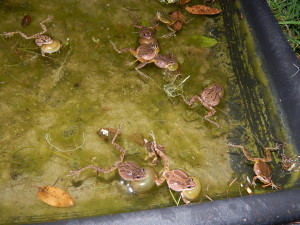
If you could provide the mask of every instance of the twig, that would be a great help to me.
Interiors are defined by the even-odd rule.
[[[236,178],[234,179],[233,179],[229,185],[229,187],[238,179]]]
[[[299,71],[300,70],[298,66],[297,65],[293,63],[293,64],[297,69],[297,71],[292,75],[290,76],[292,77],[296,75]]]
[[[207,195],[204,196],[209,199],[210,201],[214,201]]]

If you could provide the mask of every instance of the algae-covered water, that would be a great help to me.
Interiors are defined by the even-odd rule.
[[[116,141],[126,149],[126,160],[136,161],[140,166],[149,166],[151,162],[145,160],[147,154],[142,144],[143,138],[151,140],[149,133],[153,130],[158,143],[165,147],[165,153],[170,158],[170,169],[179,168],[200,179],[202,186],[201,197],[195,202],[245,195],[246,176],[253,177],[252,166],[238,150],[228,150],[226,142],[238,140],[255,149],[255,144],[259,139],[265,146],[274,145],[272,138],[281,139],[286,138],[284,129],[275,128],[281,123],[254,126],[242,108],[243,102],[239,93],[239,81],[232,64],[224,32],[224,21],[222,16],[207,17],[190,15],[185,12],[186,17],[193,20],[183,26],[176,36],[168,39],[158,39],[162,54],[174,54],[180,63],[182,76],[173,83],[178,84],[190,75],[182,86],[183,93],[190,98],[212,83],[219,83],[225,90],[225,96],[217,107],[217,114],[211,118],[223,127],[219,128],[203,119],[208,110],[199,104],[190,108],[178,97],[169,97],[164,90],[165,85],[172,83],[173,76],[163,74],[162,70],[150,64],[140,70],[153,79],[145,79],[136,72],[133,66],[126,65],[135,59],[130,53],[118,54],[109,43],[110,39],[120,48],[131,47],[135,49],[138,45],[138,29],[134,27],[134,14],[142,24],[151,24],[157,10],[175,11],[178,6],[168,6],[157,1],[139,1],[135,0],[117,1],[113,0],[89,1],[12,1],[0,1],[0,33],[19,30],[30,35],[41,31],[39,24],[49,15],[53,16],[52,22],[46,24],[49,36],[64,44],[60,52],[42,57],[39,49],[32,40],[27,40],[18,35],[8,38],[0,37],[0,93],[1,97],[0,178],[0,211],[1,223],[24,223],[100,215],[169,206],[175,204],[165,184],[147,194],[133,195],[124,184],[120,183],[120,178],[116,171],[106,174],[97,174],[90,170],[86,171],[76,178],[68,176],[70,170],[74,170],[93,163],[106,169],[115,163],[120,153],[110,144],[102,140],[95,132],[104,127],[116,128],[122,124],[121,137]],[[43,203],[36,197],[37,187],[55,184],[69,192],[75,201],[75,206],[70,208],[54,208]],[[253,90],[253,100],[261,111],[264,122],[276,116],[272,98],[260,76],[258,85]],[[210,37],[218,41],[217,45],[209,48],[190,40],[193,35]],[[21,28],[21,20],[26,13],[33,19],[27,28]],[[294,185],[290,180],[277,173],[272,177],[280,179],[280,185]],[[159,37],[170,31],[161,23],[155,33]],[[274,154],[271,168],[279,172],[278,157]],[[264,189],[259,186],[253,191],[259,193],[272,189]],[[158,172],[162,167],[161,163],[156,166],[150,165]],[[238,182],[229,185],[236,177]],[[257,65],[249,68],[253,72]],[[233,160],[230,153],[236,153]],[[174,193],[175,197],[179,197],[179,193]]]

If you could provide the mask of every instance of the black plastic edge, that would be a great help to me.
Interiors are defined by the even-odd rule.
[[[127,213],[79,219],[69,220],[47,223],[38,223],[41,224],[66,225],[86,224],[91,225],[103,224],[126,225],[136,224],[151,225],[201,224],[211,225],[222,224],[250,224],[256,225],[271,224],[282,224],[300,220],[300,189],[294,190],[286,190],[267,194],[242,197],[197,204]],[[297,67],[300,68],[300,64],[292,51],[269,8],[267,4],[264,0],[240,0],[242,6],[250,26],[253,30],[259,44],[266,63],[266,67],[273,80],[278,93],[279,98],[286,116],[292,138],[299,151],[300,147],[300,118],[298,121],[298,115],[300,115],[300,73]]]
[[[300,112],[300,62],[296,57],[282,31],[265,0],[240,0],[244,16],[245,16],[255,38],[257,47],[261,53],[261,57],[263,62],[263,66],[267,73],[270,77],[276,93],[279,101],[285,114],[285,118],[290,137],[292,142],[297,149],[298,153],[300,153],[300,118],[299,120]]]
[[[224,200],[214,201],[206,203],[173,207],[151,210],[140,211],[136,212],[81,219],[61,221],[53,223],[42,223],[40,224],[71,225],[82,224],[95,225],[99,224],[112,225],[130,225],[134,224],[153,225],[185,225],[190,224],[195,225],[199,224],[212,225],[227,224],[238,225],[281,224],[300,220],[300,189],[296,190],[280,191],[267,194],[241,197]]]

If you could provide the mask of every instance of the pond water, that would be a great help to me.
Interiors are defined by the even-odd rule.
[[[108,42],[113,41],[118,48],[138,47],[138,29],[134,27],[134,14],[142,24],[151,24],[157,10],[164,9],[169,12],[176,10],[178,6],[168,6],[157,1],[117,0],[87,1],[12,1],[0,1],[0,11],[2,16],[0,33],[19,30],[30,35],[42,31],[39,23],[51,15],[54,19],[46,25],[49,36],[60,41],[63,45],[60,52],[42,57],[33,40],[27,40],[18,35],[8,38],[0,37],[0,91],[1,99],[0,176],[1,200],[0,207],[1,223],[24,223],[109,214],[176,205],[165,183],[148,194],[134,195],[128,191],[128,187],[122,183],[116,170],[107,174],[97,174],[90,169],[75,178],[68,176],[69,172],[91,164],[106,168],[114,164],[120,153],[109,143],[102,140],[95,132],[104,127],[115,128],[122,124],[121,137],[116,140],[126,151],[125,160],[135,161],[141,166],[151,166],[158,172],[163,168],[162,162],[155,166],[145,159],[147,153],[142,143],[144,137],[151,140],[149,133],[153,130],[158,143],[165,147],[165,154],[169,157],[171,169],[181,169],[199,178],[202,186],[201,196],[196,202],[246,195],[247,175],[251,180],[253,175],[252,166],[237,149],[228,149],[225,143],[237,141],[257,151],[256,145],[271,146],[276,144],[272,139],[281,140],[286,139],[286,130],[277,128],[282,124],[259,124],[254,128],[243,110],[238,78],[233,68],[224,32],[223,16],[207,17],[183,13],[189,21],[174,37],[158,39],[161,53],[174,55],[180,63],[181,76],[167,75],[151,63],[140,70],[152,79],[146,79],[138,74],[133,66],[126,65],[135,59],[130,53],[118,54]],[[189,98],[199,93],[210,84],[217,83],[225,89],[224,97],[216,108],[217,112],[211,119],[221,124],[221,129],[203,119],[208,110],[199,104],[189,108],[179,96],[169,97],[165,90],[167,85],[178,84],[190,76],[182,85],[182,93]],[[75,200],[75,207],[60,209],[46,205],[37,198],[37,187],[55,184],[68,192]],[[263,121],[268,121],[277,116],[270,92],[266,91],[266,83],[261,76],[253,89],[253,100],[262,113]],[[281,175],[278,154],[273,154],[272,170],[276,171],[273,177],[279,181],[280,186],[292,187],[294,178]],[[193,39],[194,35],[209,37],[218,41],[217,45],[207,49]],[[33,19],[28,27],[21,28],[21,20],[26,13]],[[159,37],[170,31],[161,22],[155,34]],[[270,187],[263,189],[260,184],[253,191],[257,193],[273,191]],[[174,193],[175,198],[179,199],[179,193]],[[236,178],[236,182],[228,186]]]

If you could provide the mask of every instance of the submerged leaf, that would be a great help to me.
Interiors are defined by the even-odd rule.
[[[214,8],[208,7],[204,5],[195,5],[191,7],[186,6],[185,8],[188,12],[192,14],[207,15],[213,15],[218,14],[222,11],[221,10]]]
[[[69,207],[74,206],[74,201],[72,197],[66,192],[64,190],[54,186],[45,186],[43,187],[38,187],[39,191],[38,189],[37,195],[39,199],[49,205],[56,207]]]
[[[205,48],[212,47],[218,43],[216,39],[200,35],[192,35],[191,37],[190,35],[189,42],[191,43],[198,47],[203,47]]]

